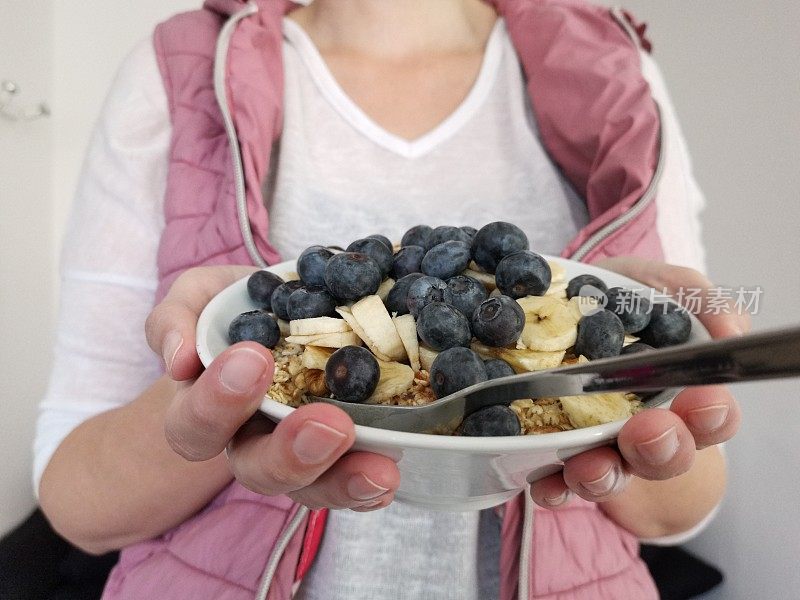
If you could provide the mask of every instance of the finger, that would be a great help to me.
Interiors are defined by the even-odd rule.
[[[313,483],[349,449],[355,439],[355,428],[347,413],[336,407],[321,402],[299,407],[272,429],[272,425],[265,419],[254,419],[248,422],[228,445],[228,456],[233,473],[242,485],[255,492],[266,495],[285,494],[299,490]]]
[[[564,481],[576,494],[588,501],[599,502],[609,500],[624,491],[628,484],[629,476],[622,459],[617,451],[609,447],[602,447],[584,452],[566,461],[563,472]]]
[[[693,269],[634,257],[615,257],[598,261],[598,266],[617,272],[641,282],[657,291],[671,295],[698,318],[714,339],[742,335],[751,329],[750,316],[735,305],[732,299],[726,299],[718,294],[712,283],[705,275]]]
[[[242,424],[246,422],[260,406],[265,392],[269,389],[274,372],[274,361],[271,351],[256,343],[244,342],[225,350],[192,385],[184,384],[167,410],[165,422],[165,435],[170,445],[176,452],[189,460],[198,461],[210,459],[218,455]]]
[[[395,462],[385,456],[364,452],[353,452],[340,459],[314,482],[307,486],[290,494],[294,500],[313,509],[325,507],[330,508],[375,508],[379,505],[385,506],[391,501],[400,481],[400,475]]]
[[[572,498],[572,493],[565,481],[562,473],[557,473],[531,483],[530,493],[535,503],[544,508],[553,510],[557,510],[567,505]]]
[[[727,387],[723,386],[706,386],[695,388],[690,388],[679,394],[672,403],[670,410],[682,419],[694,438],[697,450],[706,447],[724,442],[733,437],[738,430],[741,422],[741,410],[735,399]]]
[[[196,377],[201,370],[202,366],[195,350],[195,330],[199,316],[203,309],[214,296],[230,284],[254,272],[255,267],[234,266],[197,267],[187,270],[174,282],[164,300],[155,307],[146,320],[145,330],[148,343],[152,350],[162,357],[167,372],[174,380],[186,380]]]
[[[653,480],[669,479],[688,471],[693,462],[696,449],[693,437],[680,417],[668,410],[655,408],[643,411],[632,416],[625,424],[620,432],[617,442],[620,451],[632,473],[644,479]]]

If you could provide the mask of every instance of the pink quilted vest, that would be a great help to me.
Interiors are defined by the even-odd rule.
[[[173,131],[165,209],[166,226],[159,250],[159,300],[182,270],[201,264],[272,264],[280,258],[268,242],[268,217],[261,191],[274,141],[280,136],[282,120],[281,18],[294,5],[284,0],[207,0],[203,10],[176,16],[158,27],[153,38],[169,102]],[[659,113],[641,73],[637,32],[623,15],[577,0],[492,0],[504,19],[523,65],[542,140],[553,159],[586,200],[592,221],[564,251],[564,256],[587,261],[624,254],[663,258],[657,232],[655,195],[662,157]],[[310,512],[285,497],[260,497],[234,482],[196,516],[158,538],[124,549],[104,591],[104,600],[164,598],[186,600],[288,599],[311,564],[324,529],[325,511]],[[645,565],[639,560],[637,539],[611,522],[595,505],[577,499],[566,511],[552,512],[536,508],[525,493],[502,506],[501,599],[575,600],[604,598],[645,600],[658,597]]]

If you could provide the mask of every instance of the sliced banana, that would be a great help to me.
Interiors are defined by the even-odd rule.
[[[326,364],[333,351],[332,349],[313,346],[306,346],[302,356],[302,366],[309,369],[325,370]]]
[[[290,335],[294,336],[301,335],[313,335],[333,333],[343,333],[352,331],[351,327],[345,320],[329,317],[317,317],[313,318],[292,320],[289,324]]]
[[[426,371],[430,372],[433,363],[435,359],[438,354],[439,353],[427,347],[420,344],[419,347],[419,357],[421,368]]]
[[[393,279],[389,278],[385,278],[376,292],[376,294],[381,300],[385,302],[388,295],[395,283]]]
[[[548,352],[525,349],[518,349],[498,348],[487,346],[478,342],[473,342],[471,348],[483,358],[499,358],[509,363],[517,373],[542,370],[558,367],[563,361],[565,354],[565,350]]]
[[[366,333],[353,315],[351,311],[352,306],[342,306],[336,308],[337,313],[351,326],[354,332],[358,335],[360,339],[365,341],[369,339]],[[377,348],[367,343],[368,347],[379,360],[391,361],[391,358],[384,354]]]
[[[289,343],[293,343],[308,346],[318,346],[328,348],[340,348],[351,345],[361,346],[361,339],[354,331],[349,332],[320,334],[312,335],[306,335],[288,336],[285,340]]]
[[[624,347],[639,341],[640,338],[637,337],[633,335],[626,335],[624,336],[623,347]]]
[[[560,283],[566,281],[566,271],[563,266],[559,263],[554,261],[547,261],[550,267],[551,271],[551,283]]]
[[[562,299],[566,299],[566,290],[568,286],[568,282],[553,282],[545,293],[545,297],[546,296],[556,297]]]
[[[416,325],[413,315],[407,314],[401,316],[393,317],[393,321],[408,356],[411,367],[417,373],[421,368],[419,352],[419,341],[417,336]]]
[[[287,272],[283,273],[282,278],[283,278],[285,282],[300,280],[299,274],[296,272],[289,271],[291,272]]]
[[[597,425],[628,418],[632,415],[631,405],[625,393],[607,393],[590,395],[559,397],[563,409],[573,426],[579,428]]]
[[[380,376],[378,384],[374,392],[366,401],[366,403],[378,403],[387,401],[396,396],[407,392],[413,384],[414,378],[414,372],[412,368],[407,365],[396,362],[388,362],[379,360]]]
[[[574,297],[568,300],[567,305],[577,323],[583,317],[593,313],[599,308],[599,302],[594,297],[572,296]]]
[[[494,275],[481,271],[477,271],[470,267],[463,272],[463,274],[472,277],[477,280],[481,282],[490,292],[496,288],[496,283]]]
[[[383,302],[377,295],[365,297],[354,304],[351,308],[351,313],[366,337],[362,338],[367,345],[376,355],[380,354],[389,358],[390,361],[403,361],[408,358],[402,341]]]
[[[281,337],[285,338],[291,335],[289,322],[285,320],[276,318],[276,321],[279,327]]]
[[[577,323],[572,312],[564,301],[556,297],[548,296],[530,296],[517,300],[525,313],[526,321],[518,345],[531,350],[550,352],[565,350],[574,345],[577,335]]]

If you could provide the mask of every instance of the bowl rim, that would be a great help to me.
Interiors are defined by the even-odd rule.
[[[403,432],[359,425],[355,425],[356,442],[387,447],[448,450],[484,454],[573,448],[593,444],[599,444],[613,440],[630,417],[622,420],[572,430],[543,434],[500,437],[469,437]],[[196,329],[196,348],[201,361],[206,367],[215,358],[205,344],[201,343],[212,324],[216,306],[223,303],[227,296],[237,294],[240,287],[244,287],[248,277],[243,277],[219,292],[206,306],[199,317]],[[641,282],[597,266],[556,256],[541,254],[548,261],[580,265],[587,273],[599,276],[609,275],[627,285],[653,289]],[[293,412],[295,408],[265,397],[260,407],[261,411],[273,419],[281,420]],[[695,315],[689,313],[692,323],[693,339],[688,345],[699,339],[710,339],[708,332]],[[670,389],[656,396],[655,406],[666,409],[680,390]],[[264,269],[279,274],[296,270],[296,259],[269,266]]]

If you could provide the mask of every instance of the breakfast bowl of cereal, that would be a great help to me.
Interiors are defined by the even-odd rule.
[[[595,266],[532,252],[524,233],[512,224],[496,222],[477,230],[471,228],[418,226],[408,231],[397,245],[378,235],[355,241],[344,250],[312,245],[296,260],[270,266],[224,289],[206,306],[197,324],[197,351],[205,366],[233,343],[246,340],[259,342],[272,350],[276,364],[275,377],[260,410],[277,423],[302,404],[328,399],[349,403],[421,407],[486,380],[561,367],[619,355],[710,339],[696,318],[640,283]],[[528,483],[558,471],[566,459],[589,449],[613,443],[625,420],[645,407],[667,407],[678,391],[673,389],[643,396],[622,392],[539,398],[521,398],[484,408],[444,427],[422,433],[356,425],[355,450],[374,452],[395,459],[402,475],[397,500],[440,510],[476,510],[497,505],[516,495]]]

